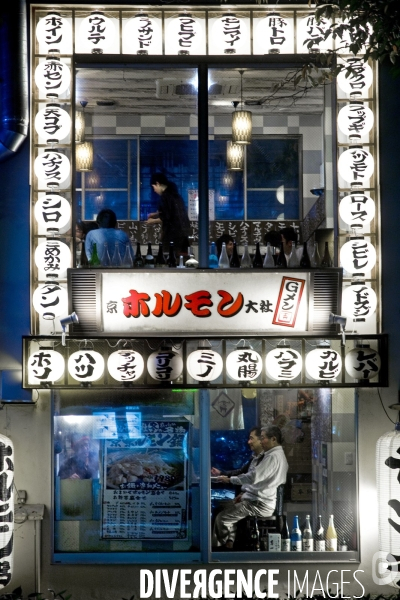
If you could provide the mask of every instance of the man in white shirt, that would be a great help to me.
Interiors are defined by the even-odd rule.
[[[87,258],[90,261],[92,255],[94,243],[95,245],[96,243],[97,253],[101,261],[105,246],[107,243],[110,258],[112,258],[117,243],[121,258],[124,258],[125,251],[127,246],[131,247],[129,239],[125,232],[116,228],[117,220],[116,215],[114,211],[106,208],[101,210],[97,216],[96,222],[97,221],[99,228],[88,232],[85,241],[85,250]]]
[[[232,549],[236,535],[237,523],[248,516],[263,518],[271,516],[275,510],[276,502],[276,494],[278,486],[285,483],[288,469],[288,464],[282,446],[282,436],[281,431],[278,427],[271,425],[261,429],[260,439],[264,452],[264,456],[260,463],[252,470],[236,476],[220,476],[218,481],[242,486],[240,495],[235,499],[233,504],[219,513],[216,518],[214,526],[212,544],[214,546],[223,546],[227,549]]]

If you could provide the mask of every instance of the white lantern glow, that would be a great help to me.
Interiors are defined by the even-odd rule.
[[[112,46],[115,36],[115,27],[113,21],[102,13],[97,11],[90,14],[90,15],[82,20],[80,27],[80,37],[86,47],[94,54],[100,54]]]
[[[84,142],[85,140],[85,116],[83,111],[82,111],[77,110],[75,114],[75,142],[79,144]]]
[[[340,262],[343,268],[349,273],[355,274],[368,272],[376,265],[376,251],[374,246],[363,238],[354,238],[344,244],[340,250]]]
[[[227,169],[230,170],[242,171],[244,167],[244,144],[235,144],[229,140],[227,143]]]
[[[341,219],[353,229],[363,229],[363,227],[371,222],[375,215],[375,202],[367,195],[363,193],[355,193],[346,196],[342,199],[339,205],[339,212]]]
[[[162,382],[166,382],[175,380],[182,374],[183,368],[183,361],[182,356],[171,348],[161,348],[161,349],[149,355],[147,362],[147,369],[150,376],[155,380]]]
[[[65,368],[65,362],[63,357],[59,352],[45,348],[41,348],[29,356],[28,363],[28,383],[31,385],[40,384],[58,381],[64,374]]]
[[[240,110],[232,112],[232,144],[250,144],[252,139],[252,112],[245,110]]]
[[[361,59],[355,58],[347,60],[346,65],[351,68],[351,72],[345,69],[340,72],[337,77],[337,83],[339,87],[345,94],[349,94],[352,96],[365,96],[371,85],[373,80],[373,75],[371,67]]]
[[[48,239],[43,242],[39,243],[35,251],[35,263],[39,270],[44,271],[46,275],[58,275],[66,270],[71,265],[71,252],[69,247],[63,242],[53,239]]]
[[[396,423],[394,431],[388,432],[379,438],[376,447],[376,476],[378,503],[379,548],[381,556],[380,577],[374,577],[375,584],[390,584],[398,590],[398,583],[400,579],[400,573],[397,569],[387,568],[391,562],[396,563],[397,558],[400,554],[400,534],[397,527],[398,519],[398,510],[399,484],[398,478],[399,466],[398,451],[400,447],[400,423]],[[386,571],[382,570],[386,563]]]
[[[40,91],[48,95],[48,97],[57,97],[67,91],[70,85],[71,79],[71,72],[69,67],[57,57],[51,57],[38,64],[35,70],[35,83]]]
[[[48,193],[42,195],[35,204],[34,211],[35,218],[38,224],[46,228],[55,228],[59,230],[69,225],[71,220],[71,205],[65,198],[56,194]]]
[[[76,151],[75,155],[76,161],[76,170],[80,172],[88,172],[93,170],[93,165],[94,153],[93,146],[92,142],[85,142],[76,145]]]
[[[108,372],[115,380],[123,382],[126,381],[135,381],[141,376],[144,370],[144,360],[140,353],[127,349],[125,350],[120,350],[112,353],[109,357],[107,363]]]
[[[370,132],[374,123],[374,115],[371,109],[367,105],[362,102],[353,101],[341,108],[338,114],[338,125],[340,129],[345,135],[349,136],[350,140],[359,140]]]
[[[39,136],[45,139],[47,143],[57,143],[67,137],[71,130],[71,119],[69,114],[57,104],[49,103],[46,107],[38,112],[35,118],[35,129]]]
[[[341,371],[342,365],[341,357],[339,353],[329,347],[323,346],[325,347],[319,347],[311,351],[306,355],[305,363],[305,367],[308,377],[317,381],[331,381],[337,378]]]
[[[373,349],[368,345],[360,345],[348,352],[345,357],[345,369],[349,376],[358,380],[368,380],[377,376],[381,367],[381,360],[377,351]]]
[[[228,54],[250,54],[250,38],[249,19],[240,18],[232,13],[227,13],[216,19],[210,19],[209,34],[208,40],[209,42],[209,54],[215,55]]]
[[[347,182],[361,186],[364,186],[373,174],[374,170],[374,160],[369,151],[361,147],[353,147],[344,151],[340,156],[338,162],[338,170],[341,177]]]
[[[46,53],[50,50],[57,51],[61,54],[72,54],[72,30],[70,24],[67,19],[56,12],[51,12],[39,21],[36,28],[36,37],[39,44],[41,54]]]
[[[70,174],[70,162],[66,155],[59,151],[52,149],[46,149],[44,152],[38,155],[34,162],[34,171],[39,181],[39,187],[44,187],[55,188],[67,180]]]
[[[226,369],[230,378],[236,381],[254,381],[258,378],[262,371],[262,358],[257,352],[250,348],[243,348],[232,351],[227,357],[226,362]]]
[[[162,55],[162,29],[161,18],[150,16],[144,13],[140,13],[123,23],[122,49],[124,54],[137,54]]]
[[[377,297],[375,291],[364,283],[360,282],[354,283],[344,289],[342,296],[342,314],[355,322],[363,322],[375,313],[377,305]]]
[[[2,522],[7,524],[2,526],[0,534],[0,548],[1,552],[0,557],[0,588],[6,587],[10,583],[13,573],[14,560],[13,555],[14,521],[14,474],[15,464],[14,449],[12,441],[4,435],[0,434],[0,455],[2,459],[0,463],[0,474],[2,493],[0,497],[0,511],[2,518]]]
[[[68,371],[72,378],[80,382],[94,382],[101,378],[104,372],[104,368],[105,364],[103,356],[100,353],[93,350],[83,349],[71,354],[68,360]]]
[[[277,13],[270,13],[263,18],[254,17],[253,42],[253,54],[294,54],[294,20],[290,17],[283,17]]]
[[[325,33],[331,25],[331,21],[322,17],[318,23],[314,14],[310,14],[297,20],[297,53],[317,52],[332,49],[332,41],[330,35],[325,41],[324,37]],[[312,42],[311,49],[307,46]]]
[[[184,54],[202,55],[206,53],[205,23],[204,19],[200,19],[188,13],[185,13],[166,19],[165,30],[165,39],[168,41],[164,52],[169,55]]]
[[[218,353],[208,348],[202,348],[192,352],[191,352],[187,358],[187,370],[191,378],[197,381],[213,381],[221,375],[223,367],[223,359]]]
[[[275,381],[289,381],[294,379],[301,373],[302,367],[302,357],[300,353],[293,349],[287,346],[281,346],[267,353],[265,364],[267,375]]]
[[[67,290],[56,283],[51,282],[41,285],[39,285],[33,294],[32,302],[35,310],[46,320],[51,320],[62,315],[68,314],[68,295]]]

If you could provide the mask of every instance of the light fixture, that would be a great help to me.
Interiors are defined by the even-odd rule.
[[[345,135],[349,137],[350,141],[357,141],[361,140],[361,137],[367,135],[372,129],[374,122],[374,115],[371,109],[365,104],[359,101],[353,101],[341,108],[338,114],[338,124],[339,128]]]
[[[305,366],[308,377],[317,381],[331,381],[339,375],[342,367],[342,361],[339,353],[331,348],[329,342],[322,342],[313,350],[306,355]]]
[[[340,262],[342,266],[348,273],[355,274],[364,274],[372,269],[376,263],[376,251],[373,245],[363,237],[353,237],[340,248]]]
[[[243,171],[244,167],[244,145],[238,144],[228,141],[227,144],[227,170],[234,171]]]
[[[372,84],[373,78],[372,68],[360,58],[351,58],[346,61],[346,67],[337,75],[337,83],[340,89],[345,93],[350,95],[350,97],[359,97],[366,96],[366,93]]]
[[[123,21],[122,42],[123,54],[135,54],[139,55],[158,54],[162,54],[162,30],[161,19],[155,16],[147,14],[143,12],[140,12],[133,17]]]
[[[75,153],[76,161],[76,170],[79,172],[88,172],[93,170],[93,163],[94,155],[93,146],[92,142],[85,142],[76,145]]]
[[[187,12],[172,16],[166,19],[165,30],[166,39],[168,39],[168,44],[166,44],[166,54],[189,55],[189,54],[200,55],[205,53],[205,21]]]
[[[147,370],[152,379],[162,382],[166,382],[175,380],[182,374],[183,368],[183,360],[181,354],[178,353],[169,346],[165,346],[154,352],[148,357],[147,364]]]
[[[141,354],[135,351],[128,349],[122,349],[111,354],[108,359],[107,364],[108,372],[115,380],[123,382],[135,381],[141,376],[144,370],[144,361]]]
[[[82,105],[82,110],[76,111],[75,120],[75,142],[78,144],[85,142],[85,117],[84,110],[87,105],[87,101],[80,101],[81,107]]]
[[[46,320],[51,320],[66,313],[68,309],[68,295],[67,290],[56,283],[48,282],[37,287],[33,294],[32,300],[34,309]]]
[[[72,51],[72,30],[70,24],[67,19],[57,12],[51,11],[44,17],[40,19],[36,27],[36,37],[40,46],[43,46],[44,52],[40,50],[39,53],[41,54],[45,53],[51,49],[63,54],[70,54]]]
[[[344,151],[339,157],[338,164],[338,170],[341,177],[353,187],[366,187],[365,184],[373,174],[374,170],[374,160],[369,151],[360,146],[354,146]]]
[[[59,104],[54,103],[50,103],[35,115],[35,129],[38,135],[46,140],[46,143],[51,144],[56,144],[67,137],[71,129],[71,118],[67,111],[61,108]]]
[[[354,322],[363,322],[374,314],[377,306],[377,297],[375,292],[372,287],[366,285],[364,281],[353,281],[351,285],[345,288],[342,295],[342,301],[343,313]]]
[[[190,377],[197,381],[213,381],[221,375],[223,368],[223,360],[220,354],[212,350],[211,346],[208,340],[204,340],[199,343],[198,349],[190,353],[187,359],[186,367]]]
[[[70,355],[68,362],[68,372],[73,379],[82,383],[98,381],[104,372],[104,365],[105,365],[103,356],[98,352],[84,348]]]
[[[50,148],[45,150],[37,156],[34,162],[34,171],[39,181],[39,187],[57,188],[68,179],[70,172],[70,162],[66,155],[59,151]]]
[[[232,12],[227,12],[218,17],[209,19],[208,42],[208,52],[212,55],[226,55],[239,54],[243,55],[251,53],[249,17],[242,18],[237,16]]]
[[[253,50],[254,54],[294,54],[294,22],[293,18],[284,17],[274,10],[261,18],[254,17]]]
[[[245,346],[231,352],[226,359],[226,370],[230,378],[236,381],[256,381],[262,371],[262,359],[260,355],[249,346]]]
[[[360,191],[359,193],[354,193],[343,197],[339,205],[339,213],[342,220],[351,227],[349,229],[363,229],[363,227],[371,222],[375,215],[375,203],[371,197]]]
[[[290,345],[285,342],[278,345],[275,349],[270,351],[266,356],[265,364],[267,374],[273,381],[289,381],[294,379],[301,373],[302,367],[302,357],[300,353],[290,347]]]
[[[58,277],[64,273],[71,264],[71,252],[68,245],[56,239],[46,239],[46,240],[38,244],[35,250],[34,260],[37,267],[40,271],[44,271],[46,277]]]
[[[71,218],[71,205],[65,198],[57,194],[51,193],[47,193],[40,196],[34,207],[34,215],[38,225],[44,227],[49,231],[59,230],[69,226]]]
[[[65,370],[65,362],[63,357],[59,352],[46,348],[40,348],[28,357],[28,383],[31,385],[40,384],[58,381],[64,374]]]
[[[240,100],[241,110],[236,111],[237,103],[234,103],[235,110],[232,114],[232,142],[236,144],[250,144],[252,139],[252,114],[250,111],[244,110],[243,97],[243,76],[244,70],[239,70],[241,78],[241,102]]]
[[[381,360],[378,352],[367,344],[357,344],[357,346],[348,352],[345,357],[345,368],[348,375],[354,379],[361,380],[368,380],[377,376],[381,367]]]
[[[2,523],[7,523],[1,527],[0,534],[0,546],[2,550],[0,561],[1,575],[0,584],[2,588],[6,586],[10,583],[13,573],[14,561],[13,555],[14,539],[14,492],[15,486],[14,482],[15,466],[14,448],[11,440],[0,433],[0,450],[2,459],[0,465],[0,479],[2,483],[2,494],[0,500],[0,508]]]
[[[345,337],[345,329],[347,321],[347,317],[342,315],[338,315],[333,313],[330,313],[329,318],[329,324],[333,324],[341,326],[340,327],[340,331],[342,338],[342,344],[344,347],[346,342]]]
[[[44,93],[50,98],[56,98],[66,92],[70,85],[71,79],[71,72],[68,65],[55,56],[50,56],[38,64],[35,70],[35,82],[39,90]]]
[[[82,20],[80,27],[80,39],[84,41],[85,48],[89,48],[92,54],[101,54],[113,44],[115,37],[115,27],[112,20],[99,11],[93,11],[90,15]]]
[[[69,324],[78,323],[79,323],[79,319],[77,314],[74,312],[59,320],[62,327],[62,345],[65,346],[66,328]]]

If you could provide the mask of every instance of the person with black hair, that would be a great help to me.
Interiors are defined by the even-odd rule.
[[[216,240],[216,244],[218,257],[220,256],[222,249],[222,244],[225,243],[226,245],[226,249],[228,257],[230,258],[233,252],[234,243],[234,239],[231,235],[227,234],[223,234]]]
[[[151,185],[155,193],[159,195],[160,199],[157,211],[148,215],[147,224],[162,223],[162,235],[163,251],[169,251],[170,242],[173,242],[175,251],[179,253],[187,253],[189,244],[188,237],[190,233],[190,223],[185,205],[182,197],[179,193],[176,184],[168,180],[166,176],[162,173],[154,173],[151,178]]]
[[[126,252],[126,248],[130,243],[129,238],[125,232],[119,229],[116,229],[117,220],[115,212],[111,209],[105,208],[98,213],[96,221],[98,225],[98,229],[89,231],[86,236],[85,246],[86,256],[90,262],[93,250],[93,245],[96,244],[99,258],[100,256],[101,259],[105,243],[107,243],[110,254],[111,256],[115,247],[115,243],[118,242],[119,250],[122,258]]]
[[[298,240],[297,234],[294,228],[290,226],[283,228],[278,232],[280,233],[287,262],[288,262],[292,252],[293,247],[295,247]],[[297,249],[296,248],[296,252],[298,263],[300,260],[303,252],[303,248],[301,247]]]

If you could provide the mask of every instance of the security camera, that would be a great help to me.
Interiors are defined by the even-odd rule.
[[[79,319],[77,314],[74,312],[71,313],[71,314],[61,319],[60,318],[60,323],[64,332],[65,332],[65,330],[66,326],[72,323],[79,323]]]
[[[341,328],[344,328],[345,327],[347,322],[347,318],[341,315],[335,315],[334,313],[330,313],[329,319],[329,323],[332,324],[337,324],[341,326]]]

